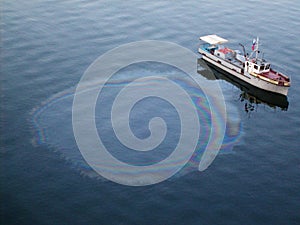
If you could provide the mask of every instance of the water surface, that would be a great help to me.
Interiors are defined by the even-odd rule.
[[[299,224],[300,196],[299,109],[300,62],[298,55],[300,49],[299,44],[300,6],[297,1],[250,1],[246,2],[226,1],[203,2],[199,1],[170,2],[164,1],[146,2],[136,1],[77,1],[3,1],[1,9],[1,171],[2,214],[1,219],[3,224]],[[156,185],[143,187],[127,187],[100,178],[84,163],[77,151],[70,125],[70,107],[75,86],[87,68],[97,57],[122,44],[149,39],[174,42],[197,53],[198,40],[199,36],[213,33],[217,34],[231,41],[230,47],[236,47],[241,41],[249,50],[253,38],[259,36],[267,58],[281,71],[291,76],[292,82],[288,97],[289,105],[287,110],[262,104],[254,104],[254,110],[245,113],[245,101],[240,100],[241,90],[224,80],[216,81],[222,88],[228,109],[229,125],[224,145],[212,165],[203,172],[196,171],[197,159],[189,164],[182,174]],[[136,68],[121,71],[123,85],[130,80],[134,70],[142,76],[160,71],[159,66],[153,64],[148,67]],[[202,97],[201,92],[181,82],[194,96],[195,103]],[[166,69],[165,74],[174,78],[174,70]],[[168,107],[165,102],[155,102],[163,107]],[[137,104],[136,114],[142,110]]]

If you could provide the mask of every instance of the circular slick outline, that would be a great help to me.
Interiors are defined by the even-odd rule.
[[[165,78],[157,76],[150,78],[167,83],[167,87],[156,88],[153,93],[141,93],[146,96],[156,96],[169,100],[179,114],[181,125],[181,132],[179,142],[173,152],[165,159],[152,165],[142,166],[131,165],[120,161],[111,155],[102,142],[96,127],[95,114],[96,103],[99,94],[110,77],[122,68],[134,63],[149,61],[164,63],[175,67],[186,73],[204,93],[208,101],[211,115],[211,120],[210,133],[206,148],[201,158],[199,169],[201,171],[205,170],[213,161],[218,153],[224,138],[226,126],[226,110],[224,98],[221,89],[216,82],[212,82],[207,80],[197,73],[197,55],[192,52],[188,49],[174,43],[161,41],[141,41],[125,44],[113,49],[100,56],[90,65],[81,78],[76,88],[72,109],[72,123],[74,135],[77,145],[82,155],[88,164],[100,175],[107,179],[120,184],[132,186],[141,186],[155,184],[163,181],[169,178],[179,171],[189,160],[194,152],[198,143],[200,128],[199,120],[196,107],[189,96],[186,91],[174,82]],[[162,119],[157,117],[150,120],[149,128],[151,131],[151,136],[157,134],[155,143],[149,142],[146,147],[141,147],[140,151],[149,151],[151,146],[157,146],[161,140],[161,135],[165,135],[164,131],[157,131],[157,129],[165,129],[165,124]],[[137,140],[139,144],[131,143],[135,150],[139,150],[138,146],[143,144],[143,140]],[[166,88],[183,89],[175,93],[166,90]],[[200,65],[200,72],[210,69],[204,65]],[[118,112],[116,104],[114,106],[114,115]],[[118,98],[126,101],[126,97],[120,95]],[[184,107],[181,107],[182,101],[184,101]],[[117,124],[113,120],[111,125]],[[125,137],[120,137],[124,140]],[[139,97],[136,99],[143,99]]]

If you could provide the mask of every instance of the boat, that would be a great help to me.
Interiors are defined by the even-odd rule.
[[[223,45],[229,41],[217,35],[214,34],[212,35],[201,36],[200,38],[204,43],[200,45],[198,51],[202,56],[203,60],[207,62],[241,80],[253,86],[266,91],[282,95],[287,96],[289,88],[291,84],[290,78],[282,73],[275,70],[271,68],[271,63],[264,59],[259,49],[259,38],[253,39],[252,46],[252,51],[250,54],[246,54],[245,47],[241,44],[243,52],[239,50],[234,50],[227,47]]]
[[[209,80],[224,80],[230,83],[240,89],[242,91],[239,93],[237,93],[237,98],[245,102],[245,111],[251,111],[253,104],[256,106],[260,104],[265,105],[271,108],[276,109],[277,107],[284,111],[288,110],[289,103],[287,97],[283,95],[266,91],[249,84],[239,79],[225,71],[220,69],[220,68],[208,63],[202,59],[198,59],[198,67],[201,69],[197,72],[204,77]],[[202,69],[205,68],[205,70]]]

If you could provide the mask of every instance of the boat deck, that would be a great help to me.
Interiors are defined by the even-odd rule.
[[[243,68],[243,63],[242,62],[237,60],[233,58],[228,58],[230,59],[226,59],[224,60],[232,64],[241,68]]]
[[[233,50],[225,47],[226,48],[218,48],[214,47],[209,44],[205,43],[205,44],[200,45],[200,48],[208,53],[213,55],[218,58],[232,64],[232,65],[236,66],[240,68],[243,68],[243,64],[242,62],[238,60],[233,57],[224,59],[225,58],[221,58],[218,56],[214,54],[214,50],[218,50],[224,53],[233,52]]]
[[[259,74],[260,75],[275,81],[289,82],[289,78],[280,73],[277,72],[271,69],[270,70],[270,71]]]

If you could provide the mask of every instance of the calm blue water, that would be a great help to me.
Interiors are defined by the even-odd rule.
[[[300,28],[300,3],[296,1],[287,2],[282,0],[262,2],[254,0],[245,2],[229,1],[190,1],[178,2],[158,1],[152,2],[130,1],[13,1],[1,1],[1,173],[1,224],[300,224],[300,154],[299,150],[300,120],[300,75],[299,44]],[[240,42],[250,48],[252,39],[258,35],[262,41],[266,57],[278,68],[293,78],[288,97],[289,105],[287,111],[271,107],[266,104],[254,104],[254,111],[245,112],[245,102],[240,101],[240,90],[226,81],[216,81],[222,88],[228,110],[228,120],[225,141],[220,153],[209,168],[203,172],[198,172],[196,156],[181,173],[166,181],[152,186],[138,187],[123,186],[103,179],[91,170],[80,156],[72,133],[71,110],[74,88],[87,68],[97,57],[122,44],[149,39],[174,42],[187,48],[196,53],[199,36],[213,33],[225,37],[236,45]],[[129,82],[133,76],[144,76],[163,72],[188,90],[196,105],[202,98],[202,93],[180,77],[178,71],[155,64],[141,64],[118,72],[116,85],[112,85],[106,95],[114,93]],[[149,109],[137,104],[132,116],[138,118],[139,112],[147,118],[155,116],[160,110],[154,112],[150,106],[152,101],[162,109],[170,107],[167,103],[156,99],[148,99]],[[178,138],[178,134],[174,132],[167,136],[170,149],[175,145],[171,140]],[[204,122],[207,118],[206,108],[201,107],[198,114]],[[169,122],[173,130],[177,130],[175,113]],[[135,130],[136,136],[147,136],[144,130]],[[106,145],[115,145],[113,139],[107,138]],[[164,157],[170,153],[169,149],[156,157]],[[132,122],[136,128],[141,121],[137,119]],[[99,129],[105,129],[107,125],[98,123]],[[167,118],[169,111],[162,110],[162,114]],[[203,138],[207,137],[204,125]]]

